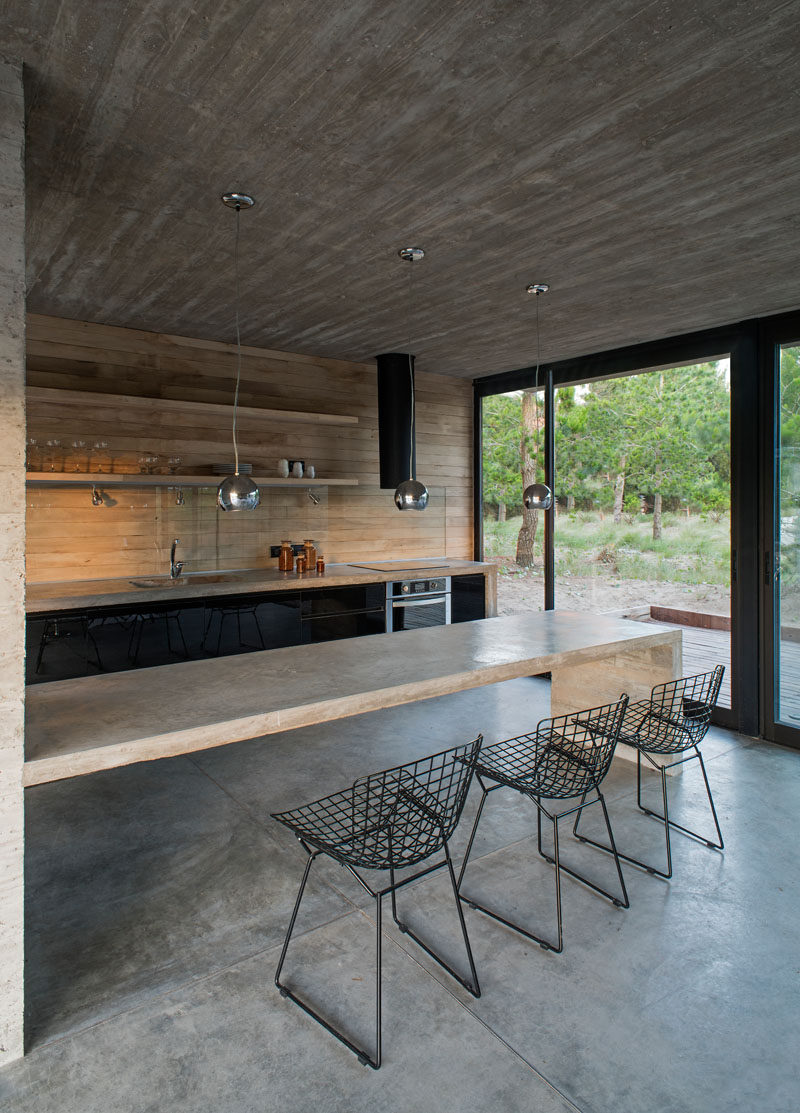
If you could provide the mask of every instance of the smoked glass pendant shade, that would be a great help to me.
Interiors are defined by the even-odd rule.
[[[395,491],[394,498],[398,510],[424,510],[428,502],[428,490],[422,483],[415,479],[408,479],[399,484]]]
[[[552,491],[547,485],[540,483],[534,483],[525,488],[523,495],[523,501],[526,509],[533,510],[547,510],[552,506],[553,500]]]
[[[224,479],[218,488],[217,501],[220,508],[225,511],[253,510],[259,505],[260,499],[259,489],[250,477],[245,475],[235,474]]]

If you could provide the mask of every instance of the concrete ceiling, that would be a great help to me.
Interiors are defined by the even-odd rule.
[[[247,344],[354,360],[409,347],[409,267],[395,256],[399,246],[420,244],[427,258],[415,266],[411,342],[422,370],[472,377],[529,365],[535,358],[534,300],[523,292],[530,281],[548,281],[553,291],[540,303],[542,359],[561,358],[800,307],[800,25],[796,0],[624,0],[595,4],[580,0],[213,0],[6,0],[0,20],[0,53],[25,63],[28,127],[29,307],[36,312],[206,338],[233,339],[232,253],[235,216],[217,200],[221,191],[239,187],[255,194],[259,206],[242,217],[242,323]]]

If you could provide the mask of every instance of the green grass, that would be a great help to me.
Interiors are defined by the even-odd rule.
[[[730,586],[730,524],[726,515],[716,522],[699,517],[688,518],[679,514],[664,514],[662,538],[654,542],[652,536],[652,516],[642,516],[616,526],[610,516],[601,517],[596,513],[581,511],[557,516],[555,528],[555,551],[556,573],[577,575],[604,574],[612,578],[641,579],[692,584],[714,584]],[[521,518],[515,518],[502,523],[484,521],[485,556],[513,563]],[[537,563],[541,561],[542,535],[540,523],[536,541]]]

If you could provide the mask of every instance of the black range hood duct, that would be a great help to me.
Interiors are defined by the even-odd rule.
[[[414,356],[403,353],[385,353],[376,356],[378,376],[378,411],[380,478],[380,489],[395,489],[403,482],[416,475],[416,451],[415,436],[412,444]]]

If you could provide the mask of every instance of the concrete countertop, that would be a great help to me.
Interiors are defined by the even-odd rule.
[[[26,591],[26,611],[29,616],[98,607],[161,603],[176,600],[265,592],[293,591],[437,576],[480,573],[495,581],[496,564],[445,558],[431,558],[428,565],[422,557],[412,570],[407,559],[398,562],[399,567],[391,571],[370,569],[356,564],[327,564],[325,573],[319,576],[313,572],[299,576],[292,572],[279,572],[275,566],[231,571],[235,578],[221,583],[197,582],[196,577],[224,574],[213,569],[188,574],[162,587],[146,588],[134,586],[131,581],[157,578],[154,574],[106,579],[28,583]],[[370,564],[369,558],[364,558],[363,565]],[[373,563],[388,563],[377,560]]]
[[[618,663],[628,692],[638,699],[634,673],[650,649],[665,647],[665,675],[647,674],[640,679],[644,690],[679,673],[681,631],[596,615],[549,611],[313,644],[60,681],[29,688],[26,703],[26,761],[23,781],[27,786],[123,765],[186,753],[519,677],[577,668],[573,706],[580,709],[601,702],[582,668]],[[609,696],[617,700],[622,686],[614,675]]]

